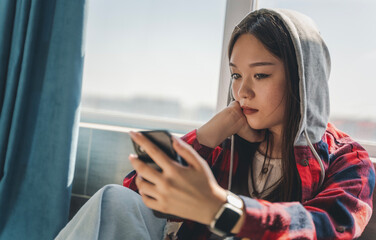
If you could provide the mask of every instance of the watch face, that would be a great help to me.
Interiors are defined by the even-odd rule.
[[[216,221],[215,228],[227,233],[230,233],[232,229],[240,218],[240,214],[237,212],[229,208],[225,208],[221,215],[221,217]]]

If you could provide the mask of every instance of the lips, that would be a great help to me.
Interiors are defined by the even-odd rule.
[[[253,114],[259,111],[256,109],[251,108],[244,106],[242,107],[243,113],[243,114],[248,115]]]

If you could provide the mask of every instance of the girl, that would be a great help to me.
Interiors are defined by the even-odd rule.
[[[101,212],[91,218],[99,220],[89,230],[106,239],[117,239],[130,233],[141,232],[146,233],[129,239],[221,239],[225,237],[259,239],[351,239],[360,236],[372,214],[372,195],[375,178],[373,166],[366,151],[349,137],[329,123],[329,100],[328,81],[330,69],[330,60],[328,50],[312,20],[302,14],[288,10],[261,9],[250,13],[235,27],[229,45],[228,52],[231,75],[230,104],[200,128],[189,133],[181,139],[174,139],[174,148],[187,162],[189,166],[182,166],[175,163],[140,133],[130,133],[131,137],[144,149],[164,171],[159,172],[145,164],[132,154],[129,158],[135,170],[124,179],[124,186],[138,192],[146,206],[152,209],[179,217],[184,220],[171,219],[167,220],[155,218],[147,208],[143,207],[137,194],[124,188],[108,186],[101,190],[80,211],[73,220],[68,232],[73,236],[80,225],[79,221],[90,213]],[[65,240],[69,234],[61,233]]]

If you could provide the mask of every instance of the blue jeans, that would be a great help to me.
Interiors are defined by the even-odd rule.
[[[136,240],[162,240],[164,235],[164,228],[166,224],[166,220],[155,217],[150,209],[144,205],[140,196],[132,190],[119,185],[111,184],[113,185],[106,185],[93,195],[88,201],[78,212],[59,234],[55,239],[60,240],[82,239],[89,240],[95,239],[116,240],[124,240],[129,239]]]

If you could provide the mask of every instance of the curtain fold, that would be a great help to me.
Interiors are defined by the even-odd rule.
[[[67,221],[76,152],[78,133],[79,107],[81,94],[82,71],[84,54],[83,39],[85,0],[0,0],[0,171],[0,239],[53,239]]]

